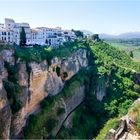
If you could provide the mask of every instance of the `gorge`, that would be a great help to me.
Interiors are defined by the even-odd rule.
[[[119,118],[127,113],[128,109],[137,98],[139,98],[140,88],[140,79],[139,75],[140,65],[132,60],[126,53],[115,48],[103,42],[90,42],[86,41],[79,41],[71,43],[67,43],[57,51],[50,48],[41,48],[37,47],[33,48],[23,48],[15,47],[5,48],[0,51],[0,138],[6,139],[17,138],[37,139],[56,138],[87,138],[91,139],[96,137],[109,119],[114,118],[121,119]],[[108,131],[105,136],[107,136]]]

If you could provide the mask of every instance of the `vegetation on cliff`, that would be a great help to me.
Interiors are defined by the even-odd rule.
[[[74,41],[76,42],[67,42],[62,45],[59,49],[54,49],[50,46],[41,47],[39,46],[35,46],[32,48],[25,48],[17,47],[15,48],[16,52],[15,54],[16,58],[20,58],[22,62],[23,61],[26,62],[30,62],[34,61],[39,63],[43,61],[43,60],[47,60],[47,61],[50,66],[52,58],[56,57],[56,56],[60,58],[64,57],[68,57],[69,56],[75,51],[80,48],[84,48],[84,46],[82,42],[81,43],[78,41]]]
[[[87,71],[83,69],[76,75],[68,81],[66,83],[62,91],[57,95],[53,97],[48,97],[44,100],[41,103],[41,111],[39,114],[35,115],[31,115],[29,119],[29,123],[27,128],[25,128],[24,135],[25,138],[37,138],[48,137],[48,135],[57,124],[57,117],[61,115],[61,114],[65,112],[65,109],[58,106],[57,105],[62,99],[65,101],[70,99],[72,97],[74,89],[75,89],[83,85],[88,82],[88,75]]]
[[[64,125],[57,137],[58,138],[91,138],[95,137],[99,133],[97,138],[105,138],[108,132],[111,127],[115,127],[119,119],[118,118],[127,113],[128,109],[131,105],[135,99],[139,98],[139,92],[140,86],[135,83],[134,78],[135,72],[140,70],[139,68],[139,64],[134,62],[125,52],[115,48],[105,43],[101,43],[91,44],[91,58],[90,60],[92,65],[89,70],[90,86],[90,94],[87,94],[87,98],[85,99],[85,103],[79,108],[75,112],[73,118],[73,123],[72,128],[66,128]],[[95,94],[99,94],[96,88],[102,84],[103,82],[106,89],[106,95],[100,103],[94,96]],[[104,128],[100,133],[100,131],[104,126]],[[107,119],[109,121],[106,123]]]
[[[41,112],[36,115],[30,115],[28,126],[24,130],[24,138],[51,138],[51,132],[57,124],[57,117],[65,113],[65,108],[58,105],[56,105],[61,99],[68,100],[72,97],[74,89],[82,85],[86,87],[85,94],[86,92],[86,96],[83,104],[74,111],[72,122],[72,127],[70,128],[65,127],[64,125],[55,138],[75,138],[77,139],[82,138],[86,139],[95,137],[98,135],[97,139],[105,137],[108,131],[111,127],[116,125],[117,119],[111,119],[114,118],[118,118],[123,115],[127,113],[128,109],[135,99],[139,97],[140,90],[140,86],[136,83],[134,77],[136,73],[140,71],[140,64],[135,62],[124,52],[103,42],[95,42],[88,40],[81,41],[69,42],[66,43],[58,49],[53,49],[50,47],[44,47],[24,48],[15,47],[15,57],[21,61],[28,63],[29,62],[35,61],[39,63],[46,59],[50,66],[52,58],[56,56],[62,58],[69,56],[74,52],[79,49],[86,49],[90,52],[89,63],[89,67],[78,72],[73,78],[66,82],[63,90],[57,95],[52,97],[48,97],[41,102]],[[16,78],[16,73],[18,66],[15,69],[7,64],[5,66],[7,69],[9,74],[8,77],[8,81],[4,81],[4,86],[8,93],[9,100],[12,100],[10,105],[16,108],[13,108],[13,113],[15,113],[21,108],[20,104],[16,98],[20,92],[18,89],[19,87]],[[60,71],[58,67],[55,71],[59,77]],[[102,101],[97,100],[97,95],[104,94],[100,97]],[[66,72],[64,76],[68,76]],[[101,132],[100,130],[104,127],[104,128]]]
[[[8,75],[8,79],[3,81],[4,86],[7,93],[7,96],[11,105],[11,109],[13,114],[14,114],[20,110],[22,105],[21,104],[20,100],[17,98],[21,91],[21,87],[19,85],[17,81],[18,80],[17,76],[18,66],[16,65],[14,66],[7,62],[5,62],[5,68],[7,69]]]
[[[136,100],[130,108],[128,114],[128,116],[132,118],[135,123],[136,128],[135,126],[135,128],[140,135],[140,99],[139,99],[137,100]]]
[[[118,49],[114,47],[109,45],[110,44],[104,43],[96,43],[95,45],[91,47],[92,50],[96,57],[98,57],[98,61],[102,61],[101,62],[103,61],[104,65],[109,65],[114,64],[120,67],[134,71],[140,71],[140,64],[136,62],[135,63],[129,55],[128,56],[126,52]]]
[[[128,109],[134,101],[135,100],[139,97],[139,93],[140,86],[135,82],[134,78],[136,71],[140,71],[139,64],[134,62],[133,61],[125,52],[115,48],[105,43],[101,43],[91,47],[92,51],[94,55],[95,65],[97,66],[98,74],[98,78],[105,79],[106,87],[106,95],[103,100],[106,113],[108,121],[111,118],[117,117],[121,117],[121,116],[126,114],[128,110]],[[97,139],[107,134],[107,131],[104,131],[107,126],[108,128],[108,123],[110,123],[110,120],[107,124],[103,125],[105,127],[104,128],[100,133],[97,138]],[[115,121],[114,124],[115,126]]]

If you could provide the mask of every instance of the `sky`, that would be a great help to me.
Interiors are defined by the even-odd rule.
[[[140,31],[140,0],[0,0],[0,23],[4,23],[4,18],[12,18],[17,22],[28,22],[32,28],[41,26],[46,27],[55,27],[60,26],[65,29],[66,29],[88,30],[94,33],[99,33],[118,34],[126,32],[131,32]]]

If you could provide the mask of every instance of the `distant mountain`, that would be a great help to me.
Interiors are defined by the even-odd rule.
[[[127,39],[136,38],[140,38],[140,32],[127,32],[129,33],[124,33],[117,35],[101,34],[99,34],[99,37],[103,39],[106,38],[120,39]]]
[[[118,36],[108,34],[102,33],[104,34],[99,34],[99,37],[103,39],[106,38],[116,38]]]

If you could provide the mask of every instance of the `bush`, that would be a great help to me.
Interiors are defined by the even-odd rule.
[[[8,73],[8,80],[14,83],[17,83],[17,74],[16,76],[18,69],[18,67],[19,66],[15,65],[16,66],[10,65],[10,63],[5,61],[4,63],[4,67],[7,69]]]
[[[4,82],[3,80],[4,87],[7,93],[7,96],[9,100],[11,105],[12,113],[14,114],[20,110],[21,108],[21,103],[17,98],[18,95],[21,91],[21,87],[18,85],[13,83],[6,80]]]
[[[65,108],[59,107],[57,110],[57,114],[58,116],[64,113],[65,113]]]
[[[15,114],[16,113],[20,110],[22,106],[20,101],[15,99],[15,100],[13,104],[12,106],[11,104],[12,113]]]
[[[118,125],[119,119],[120,118],[112,118],[114,119],[109,119],[104,126],[103,129],[102,128],[99,134],[96,138],[96,140],[100,140],[107,139],[105,138],[108,133],[110,129],[114,128]]]
[[[68,77],[68,73],[67,72],[63,72],[63,77],[64,79]]]
[[[134,91],[139,93],[140,95],[140,86],[137,84],[135,84],[134,87]]]
[[[45,124],[45,127],[48,132],[51,132],[52,130],[55,126],[57,121],[55,119],[51,118],[49,118]]]

